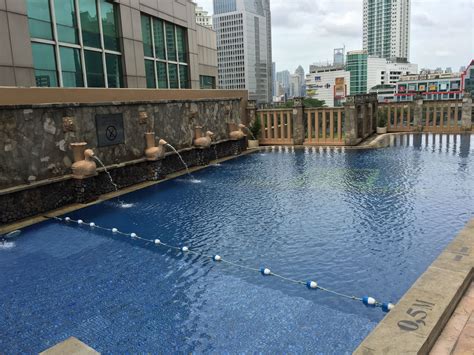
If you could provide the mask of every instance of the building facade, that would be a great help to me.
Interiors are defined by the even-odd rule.
[[[464,77],[464,73],[443,73],[439,74],[431,74],[411,75],[403,76],[396,86],[395,100],[399,102],[413,101],[415,96],[421,95],[425,101],[436,100],[457,100],[462,99],[463,95],[465,82]]]
[[[467,67],[468,68],[464,67],[464,69],[462,72],[462,76],[464,83],[464,90],[465,92],[469,92],[474,98],[474,58]]]
[[[0,2],[0,38],[3,48],[0,58],[0,86],[88,87],[123,88],[200,88],[200,69],[205,68],[204,76],[213,76],[217,81],[216,48],[209,48],[207,57],[199,57],[200,47],[212,46],[212,40],[198,40],[213,35],[205,28],[196,24],[195,13],[195,4],[190,1],[172,0],[149,1],[143,0],[128,2],[113,0],[9,0]]]
[[[409,57],[410,35],[410,0],[364,0],[363,5],[363,49],[367,51],[369,55],[400,61],[408,61]]]
[[[350,92],[352,95],[361,94],[366,94],[368,89],[367,86],[367,68],[368,56],[367,51],[352,51],[347,53],[346,60],[346,69],[350,74]]]
[[[295,75],[298,75],[300,79],[299,78],[300,82],[299,96],[303,97],[304,96],[306,95],[305,75],[305,72],[302,66],[300,64],[295,71]]]
[[[410,74],[418,74],[418,66],[415,64],[404,62],[391,61],[383,58],[368,55],[367,51],[355,51],[347,53],[347,69],[351,74],[350,85],[352,94],[364,94],[369,93],[374,86],[396,84],[402,76]]]
[[[214,28],[217,33],[218,64],[219,76],[219,89],[248,89],[250,98],[260,103],[268,103],[272,101],[272,62],[271,39],[271,17],[269,0],[214,0],[214,13],[213,18]]]
[[[327,107],[336,107],[340,106],[344,103],[347,96],[350,95],[350,72],[345,69],[343,65],[336,64],[332,65],[329,65],[317,67],[313,66],[311,72],[306,75],[306,93],[308,97],[324,101]]]
[[[201,7],[200,6],[196,6],[195,10],[196,18],[196,22],[197,24],[205,27],[211,28],[213,27],[212,22],[212,16],[209,15],[208,12]]]
[[[290,92],[289,97],[292,98],[296,97],[300,97],[302,96],[302,92],[301,91],[302,85],[301,76],[297,74],[292,74],[290,77]]]
[[[290,88],[290,73],[287,69],[283,71],[279,72],[276,73],[276,80],[278,88],[276,97],[277,96],[285,95],[287,96],[291,93],[289,92]]]

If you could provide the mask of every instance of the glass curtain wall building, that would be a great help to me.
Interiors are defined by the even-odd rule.
[[[362,94],[367,94],[367,71],[368,55],[366,51],[354,51],[347,53],[346,62],[346,69],[350,74],[350,91],[351,95]]]
[[[188,0],[138,0],[130,1],[108,0],[10,0],[0,7],[0,18],[3,25],[0,35],[0,42],[3,46],[0,58],[0,86],[51,87],[186,89],[215,86],[217,79],[217,46],[216,33],[212,29],[196,24],[195,3]],[[206,77],[202,83],[200,76]]]
[[[120,27],[119,14],[117,5],[105,0],[27,0],[27,9],[29,28],[31,39],[36,86],[57,87],[101,87],[118,88],[123,87],[122,56],[120,36]]]

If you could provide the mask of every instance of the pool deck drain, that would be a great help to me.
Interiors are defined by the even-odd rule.
[[[463,296],[470,298],[473,291],[465,293],[472,284],[474,269],[474,218],[465,227],[406,293],[397,304],[358,347],[353,354],[428,354],[437,342],[443,340],[442,332],[444,328],[449,333],[449,320],[457,317],[455,310],[457,306],[463,307],[464,303],[459,303]],[[471,313],[465,325],[460,333],[459,341],[463,344],[472,344],[474,325],[474,317]],[[448,328],[444,327],[448,324]]]

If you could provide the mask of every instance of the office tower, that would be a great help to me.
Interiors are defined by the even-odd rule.
[[[250,98],[262,103],[272,102],[272,62],[271,39],[271,25],[270,0],[214,0],[214,12],[213,21],[217,36],[219,83],[220,89],[248,89]]]

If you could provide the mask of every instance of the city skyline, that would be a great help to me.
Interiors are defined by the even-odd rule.
[[[317,4],[312,0],[299,0],[292,2],[281,0],[271,0],[273,45],[273,59],[276,63],[276,71],[288,69],[291,73],[301,64],[306,71],[313,62],[332,62],[333,48],[345,46],[347,51],[362,49],[363,0],[320,0]],[[466,66],[470,61],[474,52],[474,19],[471,14],[474,10],[474,2],[467,0],[453,0],[448,3],[441,0],[411,0],[411,29],[410,62],[419,64],[419,68],[452,67],[453,71],[458,71],[461,66]],[[213,10],[212,0],[198,0],[197,2],[212,14]],[[308,42],[316,43],[313,47]]]

